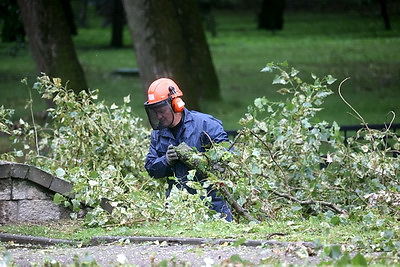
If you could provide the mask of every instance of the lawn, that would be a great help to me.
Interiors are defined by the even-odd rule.
[[[259,72],[269,61],[279,62],[286,61],[292,66],[301,71],[303,79],[307,80],[312,72],[321,77],[331,74],[339,80],[330,88],[336,93],[328,98],[319,117],[330,122],[337,121],[340,125],[357,124],[361,122],[350,114],[351,110],[347,107],[337,94],[339,82],[347,77],[351,78],[343,85],[342,92],[345,97],[359,112],[368,123],[383,123],[388,121],[387,114],[391,110],[396,112],[400,110],[400,74],[400,15],[392,15],[393,31],[385,31],[380,17],[349,12],[345,14],[286,13],[284,31],[273,32],[256,30],[255,16],[252,12],[236,11],[218,11],[214,13],[217,23],[217,36],[213,37],[207,32],[207,36],[213,59],[218,75],[223,98],[222,103],[202,102],[202,110],[222,120],[226,129],[235,129],[239,127],[238,121],[244,114],[255,98],[265,96],[273,101],[283,99],[276,91],[278,87],[272,85],[273,75]],[[145,99],[141,86],[139,77],[118,76],[112,73],[119,68],[137,68],[135,54],[132,48],[127,26],[124,33],[125,47],[120,49],[109,49],[110,28],[100,28],[100,18],[92,18],[89,28],[81,28],[74,40],[79,59],[84,69],[90,88],[100,90],[100,97],[109,103],[121,103],[124,96],[131,94],[133,111],[139,116],[145,118],[143,103]],[[27,44],[18,48],[13,44],[0,43],[0,82],[1,92],[0,105],[16,109],[16,117],[28,117],[28,111],[23,108],[29,96],[28,89],[19,81],[26,76],[31,85],[37,75],[32,57]],[[45,108],[38,97],[34,95],[36,111]],[[400,121],[397,117],[395,123]]]

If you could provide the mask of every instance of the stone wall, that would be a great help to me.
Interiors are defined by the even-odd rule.
[[[27,222],[34,222],[52,220],[58,220],[68,218],[71,210],[53,202],[54,193],[59,193],[65,196],[69,197],[73,186],[68,182],[56,177],[33,166],[10,162],[0,161],[0,223]]]

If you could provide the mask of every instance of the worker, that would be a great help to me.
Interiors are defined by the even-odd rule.
[[[220,143],[220,142],[229,141],[228,136],[223,127],[220,121],[209,115],[195,111],[188,110],[182,98],[183,94],[179,87],[172,79],[166,78],[159,78],[152,82],[148,89],[148,98],[144,105],[150,123],[153,129],[151,136],[151,144],[146,159],[145,167],[150,176],[155,178],[170,177],[176,177],[176,179],[168,179],[168,185],[166,196],[169,196],[173,186],[175,186],[180,189],[185,189],[192,194],[196,194],[196,190],[187,185],[188,180],[187,177],[189,169],[179,158],[177,153],[174,148],[184,141],[188,146],[194,147],[200,152],[204,152],[206,147],[210,147],[211,142]],[[207,188],[208,195],[211,196],[212,204],[210,208],[220,213],[228,221],[232,221],[232,213],[229,205],[211,186]],[[196,181],[204,182],[204,177],[199,177],[195,176]]]

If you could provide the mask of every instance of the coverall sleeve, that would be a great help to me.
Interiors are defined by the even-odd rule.
[[[216,143],[220,143],[225,141],[229,141],[228,135],[227,134],[222,125],[222,122],[214,118],[213,118],[208,121],[204,121],[203,129],[206,129],[206,131],[209,136],[208,135],[207,137],[204,133],[201,137],[203,145],[210,144],[210,142],[209,137],[211,137],[212,141]]]
[[[152,136],[149,151],[146,158],[145,168],[150,176],[156,178],[161,178],[165,177],[172,176],[172,171],[171,167],[167,164],[166,157],[165,153],[164,153],[160,155],[157,153],[156,147],[157,143],[157,139],[153,133]]]

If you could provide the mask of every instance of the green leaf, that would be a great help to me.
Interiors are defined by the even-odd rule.
[[[263,109],[263,108],[266,103],[267,102],[265,98],[258,98],[254,100],[254,104],[256,108],[257,107],[259,109]]]
[[[362,254],[358,253],[357,253],[350,262],[352,265],[359,266],[368,266],[367,260],[365,258]]]
[[[230,262],[233,263],[249,264],[250,264],[250,262],[246,260],[241,258],[240,255],[236,254],[232,255],[230,258]]]
[[[73,199],[71,200],[73,207],[73,211],[76,212],[80,210],[80,203],[77,199]]]
[[[130,99],[130,95],[129,95],[125,97],[124,96],[123,101],[124,103],[129,104],[131,100]]]
[[[302,209],[303,207],[300,205],[293,205],[291,209],[292,209],[293,212],[296,212]]]
[[[63,178],[64,177],[66,173],[65,170],[60,167],[58,168],[57,168],[56,172],[56,176],[60,178]]]
[[[64,196],[58,193],[57,192],[54,196],[53,200],[56,204],[60,205],[59,204],[63,203],[66,199]]]
[[[328,75],[327,78],[327,82],[329,85],[334,83],[337,79],[332,76],[333,75]]]
[[[241,238],[239,239],[232,244],[233,246],[238,247],[245,243],[246,242],[246,238]]]
[[[261,72],[272,72],[272,68],[271,67],[267,65],[267,66],[262,69],[261,68]]]
[[[337,260],[335,266],[348,266],[348,265],[350,262],[350,257],[348,252],[346,251],[341,258]]]
[[[330,250],[328,255],[333,259],[339,259],[341,256],[342,255],[341,248],[339,245],[335,245],[330,247]]]
[[[340,218],[337,216],[333,216],[330,220],[330,222],[331,224],[337,226],[335,225],[339,225],[341,222]]]
[[[282,76],[278,75],[276,75],[272,83],[273,84],[287,84],[287,82]]]
[[[292,67],[290,74],[292,77],[296,76],[299,72],[299,71],[293,68]]]
[[[383,237],[387,240],[392,239],[394,236],[394,231],[392,230],[387,230],[383,233]]]

